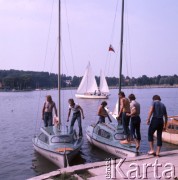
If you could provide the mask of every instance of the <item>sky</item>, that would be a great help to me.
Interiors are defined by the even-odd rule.
[[[63,74],[74,76],[83,76],[86,67],[89,61],[95,75],[99,76],[101,70],[103,70],[106,76],[118,77],[119,71],[120,36],[121,0],[61,0],[61,70]],[[58,61],[59,13],[58,7],[59,0],[0,0],[0,69],[5,70],[14,69],[28,71],[46,71],[54,73],[58,72]],[[151,77],[159,75],[171,75],[178,74],[178,12],[178,0],[125,0],[124,27],[123,73],[125,76],[134,77],[138,77],[145,75]],[[110,43],[114,47],[115,53],[108,50]]]

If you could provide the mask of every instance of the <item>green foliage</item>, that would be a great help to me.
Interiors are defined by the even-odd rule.
[[[57,88],[58,86],[58,75],[53,73],[44,72],[24,71],[15,70],[11,69],[12,70],[0,70],[0,88],[7,89],[14,89],[18,90],[31,89],[46,89]],[[171,85],[178,84],[178,77],[177,75],[169,76],[163,76],[159,75],[154,77],[147,77],[146,75],[136,78],[133,77],[131,78],[127,76],[122,75],[122,86],[128,86],[159,85]],[[62,88],[71,87],[78,87],[81,81],[82,77],[73,76],[75,77],[73,77],[62,74],[60,80],[61,78],[61,86]],[[107,82],[109,86],[113,86],[118,87],[119,81],[119,79],[115,77],[106,77]],[[100,78],[96,76],[96,80],[98,85],[99,85]]]

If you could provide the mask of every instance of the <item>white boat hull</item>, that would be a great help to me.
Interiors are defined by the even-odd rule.
[[[109,145],[103,143],[96,140],[87,134],[86,134],[88,141],[93,145],[94,145],[99,148],[118,157],[123,158],[131,157],[135,157],[136,155],[136,153],[135,152],[131,152],[123,149],[121,148],[116,147]]]
[[[162,134],[162,140],[165,142],[173,144],[178,145],[178,134],[170,133],[169,133],[165,131],[163,131]],[[154,136],[157,137],[155,132]]]
[[[65,153],[58,153],[44,149],[40,147],[39,147],[34,143],[33,142],[34,149],[40,154],[44,157],[52,162],[56,165],[61,168],[66,167],[78,152],[79,152],[80,148],[76,149],[73,151],[69,153],[63,154]]]
[[[99,95],[101,96],[97,95],[89,95],[79,94],[75,94],[76,98],[89,99],[108,99],[108,95]]]

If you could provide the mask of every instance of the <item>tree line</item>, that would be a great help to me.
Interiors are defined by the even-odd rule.
[[[3,89],[14,89],[18,90],[31,89],[46,89],[57,88],[58,86],[58,75],[53,73],[45,72],[23,71],[11,69],[12,70],[0,70],[0,88]],[[127,76],[122,75],[122,80],[121,78],[122,86],[135,86],[156,85],[173,85],[178,84],[178,77],[177,75],[167,76],[162,76],[160,75],[152,77],[148,77],[145,75],[140,76],[142,77],[135,78],[133,77],[131,78]],[[71,87],[78,87],[81,81],[82,77],[73,76],[68,76],[64,74],[61,74],[61,86],[62,88]],[[119,82],[119,78],[113,77],[106,77],[107,82],[109,86],[118,87]],[[99,85],[99,78],[100,77],[96,76],[96,80],[98,85]]]

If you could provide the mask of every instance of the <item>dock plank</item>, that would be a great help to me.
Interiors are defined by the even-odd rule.
[[[178,150],[172,150],[174,151],[169,151],[161,152],[161,157],[152,156],[146,155],[142,155],[132,158],[124,159],[122,164],[118,169],[118,165],[121,161],[121,159],[117,159],[116,161],[112,161],[110,169],[106,169],[108,168],[108,164],[104,161],[85,164],[78,165],[60,169],[59,170],[48,173],[28,179],[29,180],[36,180],[49,179],[53,177],[54,176],[59,175],[62,173],[69,173],[78,174],[75,172],[82,171],[86,172],[92,175],[87,179],[91,180],[100,179],[105,180],[103,179],[108,179],[108,174],[113,177],[117,179],[124,179],[125,175],[130,178],[129,175],[132,176],[132,179],[154,179],[159,178],[156,176],[161,176],[161,179],[165,179],[164,175],[166,175],[166,177],[170,176],[169,180],[170,179],[173,179],[178,176]],[[167,171],[169,170],[170,171],[166,174],[163,173]],[[146,166],[150,165],[153,167],[148,167]],[[137,170],[139,170],[139,174],[138,172]],[[115,165],[112,164],[113,162]],[[164,166],[167,165],[166,167]]]

